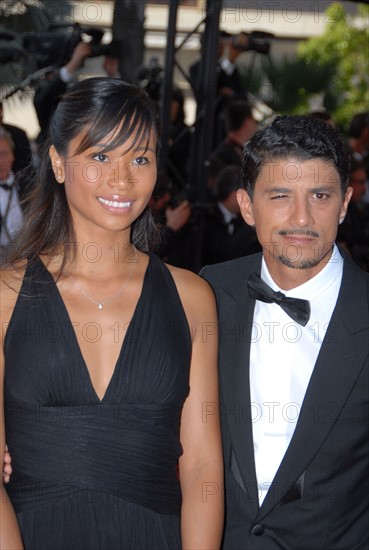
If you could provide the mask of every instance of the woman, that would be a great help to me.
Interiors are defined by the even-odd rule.
[[[217,404],[216,345],[216,315],[213,295],[206,283],[192,273],[167,266],[148,250],[155,241],[155,228],[146,208],[156,181],[159,123],[156,111],[144,93],[113,78],[95,78],[82,81],[61,99],[51,124],[49,149],[44,158],[22,236],[2,273],[2,300],[1,315],[4,349],[1,366],[6,422],[1,435],[0,457],[7,442],[12,459],[13,474],[1,504],[1,548],[21,548],[50,549],[204,549],[219,548],[222,528],[222,463]]]

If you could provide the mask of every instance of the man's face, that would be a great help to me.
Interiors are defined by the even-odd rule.
[[[238,196],[241,212],[247,224],[255,226],[259,242],[263,248],[263,254],[269,270],[275,282],[285,289],[301,284],[315,275],[327,264],[332,252],[332,247],[336,237],[339,220],[345,216],[352,189],[348,189],[344,196],[342,194],[339,174],[331,164],[318,159],[303,161],[292,159],[274,160],[264,165],[256,182],[252,201],[245,190],[238,190]]]

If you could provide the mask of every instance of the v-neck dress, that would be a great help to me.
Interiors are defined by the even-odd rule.
[[[182,451],[179,436],[182,407],[189,391],[189,373],[191,354],[191,338],[188,323],[173,278],[164,263],[154,255],[150,255],[141,294],[127,332],[110,382],[102,401],[95,392],[65,305],[52,276],[40,260],[29,264],[5,338],[5,405],[6,439],[12,458],[13,473],[7,490],[17,515],[26,550],[166,550],[180,549],[180,519],[181,497],[177,463]]]

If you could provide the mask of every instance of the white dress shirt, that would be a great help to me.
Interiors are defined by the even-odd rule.
[[[231,235],[234,233],[234,226],[233,221],[237,218],[237,214],[232,213],[232,212],[225,207],[223,203],[219,201],[217,204],[218,207],[223,216],[224,222],[226,225],[228,234]]]
[[[262,503],[292,438],[309,381],[337,300],[342,278],[343,260],[336,246],[334,246],[333,254],[325,267],[313,278],[300,286],[288,291],[281,290],[273,280],[263,258],[261,272],[261,278],[274,290],[283,292],[287,296],[310,300],[311,312],[310,318],[305,328],[292,320],[279,305],[256,301],[255,307],[250,356],[251,413],[253,424],[253,436],[256,472],[259,489],[259,505]]]
[[[7,245],[21,228],[23,221],[23,214],[19,202],[18,192],[16,187],[14,184],[14,175],[11,173],[8,177],[5,183],[11,186],[10,190],[0,187],[0,210],[1,222],[0,245]]]

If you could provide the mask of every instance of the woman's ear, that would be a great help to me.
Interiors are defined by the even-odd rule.
[[[52,144],[49,149],[49,154],[51,161],[52,167],[56,181],[61,184],[64,183],[65,179],[65,170],[63,161],[59,154],[55,148]]]

